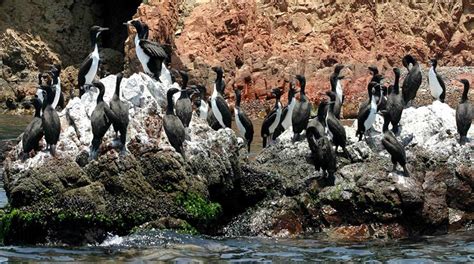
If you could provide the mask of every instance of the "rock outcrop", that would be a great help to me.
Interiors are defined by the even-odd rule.
[[[80,98],[74,98],[60,114],[62,129],[57,149],[58,157],[53,159],[48,152],[42,151],[25,161],[20,160],[21,142],[10,152],[5,162],[4,185],[9,200],[10,208],[2,217],[0,229],[5,243],[37,243],[57,241],[74,244],[90,243],[104,239],[107,232],[125,233],[143,223],[173,217],[180,220],[183,229],[207,230],[209,224],[217,221],[222,211],[221,205],[208,201],[211,196],[217,201],[233,188],[240,173],[239,156],[240,143],[232,130],[222,129],[216,132],[198,117],[193,117],[190,127],[190,140],[185,143],[186,162],[169,144],[162,128],[166,91],[177,84],[158,83],[142,73],[122,80],[122,100],[128,102],[130,121],[127,141],[128,155],[121,157],[115,148],[117,144],[112,126],[104,137],[98,161],[88,161],[89,146],[92,139],[91,127],[89,117],[95,106],[98,91],[92,90]],[[104,98],[107,103],[112,96],[115,86],[115,75],[102,79],[106,89]]]
[[[314,169],[313,165],[306,161],[310,153],[307,141],[291,142],[292,133],[288,131],[281,135],[277,143],[263,151],[250,166],[269,173],[273,188],[267,184],[269,180],[254,181],[259,188],[272,188],[270,192],[256,205],[234,219],[223,230],[227,235],[248,236],[295,236],[325,230],[328,235],[340,239],[364,239],[372,237],[398,238],[412,235],[444,233],[448,230],[472,225],[474,198],[472,191],[474,176],[474,146],[472,142],[462,146],[457,143],[458,136],[455,127],[454,111],[446,104],[436,102],[431,105],[418,108],[409,108],[404,111],[401,123],[402,128],[398,139],[406,147],[410,177],[406,176],[400,171],[391,172],[391,165],[390,157],[381,144],[382,133],[374,132],[372,138],[358,142],[355,136],[356,124],[345,129],[350,143],[348,150],[354,163],[339,154],[334,186],[327,186],[327,180],[321,178],[322,174]],[[382,117],[377,117],[375,131],[381,131]],[[470,135],[474,136],[472,129]]]

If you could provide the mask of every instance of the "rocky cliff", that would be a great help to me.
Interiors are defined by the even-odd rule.
[[[441,1],[417,3],[413,1],[368,1],[349,0],[315,1],[264,0],[252,1],[167,0],[163,1],[152,0],[142,3],[135,1],[117,4],[111,1],[67,1],[59,3],[45,0],[32,4],[26,1],[16,1],[7,0],[1,2],[2,22],[0,26],[2,44],[0,48],[2,73],[0,77],[0,100],[15,96],[20,99],[29,94],[33,94],[36,72],[44,68],[46,63],[57,61],[62,63],[64,68],[71,66],[63,75],[63,79],[67,80],[63,88],[67,90],[73,86],[78,65],[89,49],[87,29],[94,23],[111,27],[112,31],[103,36],[103,55],[105,66],[100,75],[117,72],[123,68],[130,74],[141,70],[135,58],[133,43],[126,39],[126,31],[120,24],[131,17],[143,20],[150,26],[152,39],[172,45],[174,49],[171,62],[173,67],[190,69],[192,78],[191,83],[197,82],[210,85],[209,67],[219,63],[224,67],[228,85],[236,84],[245,89],[244,96],[247,100],[262,99],[273,86],[281,86],[283,82],[299,72],[308,76],[308,94],[312,100],[318,101],[321,92],[329,88],[328,77],[334,64],[342,63],[348,66],[342,73],[351,79],[344,82],[347,101],[346,116],[353,115],[359,101],[365,94],[365,88],[368,78],[367,65],[376,64],[391,79],[391,67],[401,67],[401,57],[407,53],[414,54],[424,66],[430,57],[440,58],[440,66],[471,66],[473,62],[473,16],[474,4],[470,0],[454,1]],[[450,81],[463,73],[472,80],[472,68],[448,68],[444,74],[447,79],[448,93],[453,95],[448,101],[453,106],[459,94],[458,87]],[[423,105],[431,101],[429,93],[423,93],[418,104]],[[36,11],[47,15],[40,17],[35,15]],[[421,90],[427,89],[426,80]]]

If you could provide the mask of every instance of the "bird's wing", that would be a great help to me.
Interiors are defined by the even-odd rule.
[[[436,74],[436,77],[439,83],[443,90],[445,90],[445,84],[443,80],[439,74]]]
[[[268,135],[269,133],[269,129],[271,125],[274,121],[276,118],[276,111],[274,110],[272,110],[265,118],[262,124],[261,135],[263,137]]]
[[[147,40],[140,40],[139,44],[140,46],[147,55],[154,58],[160,58],[165,59],[168,57],[167,54],[161,45],[155,42]]]
[[[219,95],[216,99],[216,104],[220,112],[221,112],[222,118],[224,122],[228,121],[228,124],[224,124],[227,125],[225,126],[231,128],[232,114],[228,105],[224,98],[220,96]]]
[[[88,72],[91,66],[93,61],[92,56],[92,54],[89,54],[84,60],[81,65],[79,69],[79,75],[78,73],[79,78],[84,78],[84,77]],[[79,83],[80,85],[82,84],[80,83]],[[80,79],[79,82],[81,81]]]

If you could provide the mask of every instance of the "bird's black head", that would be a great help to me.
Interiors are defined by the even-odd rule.
[[[205,96],[207,91],[205,86],[201,85],[202,84],[197,84],[196,87],[200,94],[202,98],[201,99]]]
[[[305,81],[305,76],[301,75],[296,75],[295,78],[301,83]]]
[[[437,59],[433,58],[434,59],[430,59],[430,63],[435,69],[437,66]]]
[[[52,65],[48,65],[50,66],[50,70],[53,75],[53,77],[59,77],[59,76],[61,72],[61,65],[59,64],[50,64]]]
[[[90,28],[91,35],[92,34],[94,34],[96,37],[99,36],[100,33],[104,31],[109,30],[109,28],[102,27],[95,25]]]
[[[378,83],[379,85],[384,78],[383,75],[379,74],[377,74],[373,77],[372,81]]]
[[[124,23],[123,24],[127,26],[133,26],[135,29],[140,39],[146,39],[147,37],[147,33],[148,27],[145,23],[140,21],[141,20],[130,20]]]
[[[100,81],[93,81],[92,85],[93,83],[93,87],[94,86],[98,88],[100,92],[101,93],[105,92],[105,88],[104,84]]]
[[[373,74],[371,75],[375,75],[373,76],[377,75],[379,72],[377,66],[373,65],[368,67],[369,71]]]
[[[466,79],[458,79],[460,80],[456,80],[461,83],[465,86],[469,87],[470,84],[468,80]]]
[[[339,74],[344,67],[344,65],[343,65],[337,64],[339,65],[336,65],[334,69],[334,73]]]
[[[416,60],[415,59],[412,55],[408,54],[404,56],[402,60],[402,65],[403,63],[404,67],[408,68],[409,64],[412,63],[410,64],[415,64]]]
[[[167,96],[172,96],[176,93],[179,92],[179,89],[172,87],[174,88],[170,88],[167,92]]]
[[[38,82],[40,86],[48,86],[52,85],[53,80],[51,75],[50,72],[42,72],[38,74]]]
[[[280,98],[282,94],[282,90],[279,88],[273,88],[271,93],[275,96],[275,97]]]
[[[292,80],[290,81],[289,92],[288,90],[289,95],[294,96],[297,92],[296,86],[294,80]]]
[[[223,71],[222,67],[218,66],[214,66],[213,68],[212,66],[212,70],[219,76],[223,76]]]
[[[240,98],[241,94],[241,90],[239,89],[235,89],[234,91],[236,96],[239,96]]]

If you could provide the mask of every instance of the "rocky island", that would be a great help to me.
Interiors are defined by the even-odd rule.
[[[11,19],[11,28],[0,24],[1,46],[0,102],[12,97],[19,106],[35,93],[38,73],[50,63],[62,62],[65,68],[61,74],[63,93],[77,88],[78,58],[83,58],[89,50],[87,35],[89,24],[107,24],[121,34],[106,38],[101,54],[102,65],[98,73],[105,88],[104,102],[112,99],[118,72],[125,71],[121,99],[129,105],[129,122],[125,155],[121,155],[113,128],[104,136],[98,160],[88,160],[92,136],[90,119],[98,94],[96,87],[81,97],[70,98],[65,108],[58,112],[62,128],[55,158],[42,150],[23,160],[21,142],[15,141],[2,153],[4,186],[9,204],[0,211],[0,241],[7,245],[42,244],[79,245],[99,244],[111,235],[125,235],[152,229],[223,237],[254,236],[293,238],[322,234],[336,240],[392,239],[441,234],[455,230],[471,230],[474,218],[474,130],[469,131],[470,142],[459,145],[454,112],[462,91],[451,80],[465,78],[472,80],[472,27],[468,22],[474,7],[470,1],[460,1],[452,5],[434,3],[432,13],[427,12],[428,4],[402,3],[399,11],[393,4],[352,0],[295,4],[290,1],[230,1],[217,4],[207,1],[135,1],[132,6],[118,4],[115,18],[107,13],[108,1],[67,1],[48,10],[49,0],[39,1],[37,8],[62,15],[55,19],[67,22],[61,30],[51,21],[43,24],[34,16],[13,16],[19,10],[14,1],[0,1],[0,13]],[[377,65],[390,81],[393,66],[401,67],[401,58],[406,53],[415,54],[423,64],[433,53],[445,58],[440,70],[447,82],[447,103],[432,100],[425,78],[413,106],[404,109],[397,138],[405,148],[410,176],[391,170],[390,154],[382,147],[382,117],[378,114],[370,136],[360,142],[356,136],[357,122],[344,126],[348,140],[348,157],[341,152],[337,154],[337,170],[333,179],[326,179],[313,165],[307,139],[292,142],[293,132],[287,129],[271,146],[249,159],[244,141],[230,128],[214,130],[194,113],[189,128],[189,136],[184,145],[185,159],[170,145],[163,129],[163,119],[166,109],[166,93],[171,87],[180,88],[178,83],[158,82],[143,72],[136,56],[132,37],[125,40],[127,31],[117,26],[131,18],[140,19],[150,25],[151,38],[173,47],[170,68],[188,70],[194,84],[206,84],[209,93],[214,75],[209,69],[220,63],[226,72],[227,87],[242,87],[244,108],[258,117],[268,103],[263,101],[270,89],[302,72],[308,76],[308,98],[317,105],[329,85],[328,77],[336,63],[345,63],[349,79],[343,79],[346,99],[342,114],[346,118],[356,116],[359,103],[365,100],[369,65]],[[44,25],[29,33],[24,23]],[[401,12],[408,23],[395,23]],[[68,16],[84,18],[82,22],[72,23]],[[67,37],[59,38],[56,32],[66,32]],[[17,113],[28,110],[18,106]]]

